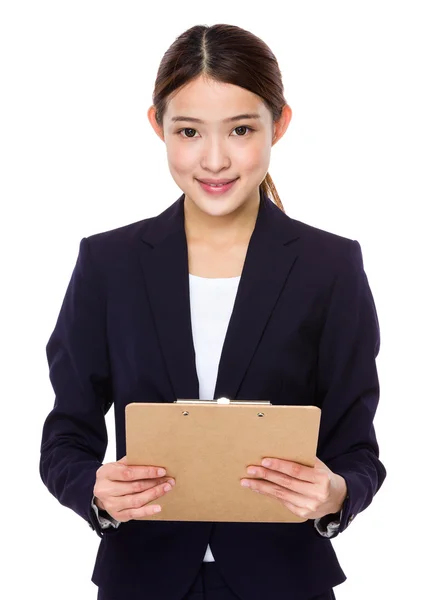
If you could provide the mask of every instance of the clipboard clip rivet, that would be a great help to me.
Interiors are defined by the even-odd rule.
[[[189,411],[183,411],[182,414],[184,416],[188,416],[189,415]]]
[[[258,415],[256,416],[260,417],[264,417],[266,415],[264,413],[260,412],[256,414]]]

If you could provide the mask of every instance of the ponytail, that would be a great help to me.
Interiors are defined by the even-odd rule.
[[[260,188],[265,195],[272,199],[277,206],[285,213],[285,209],[279,196],[269,172],[268,172],[260,185]]]

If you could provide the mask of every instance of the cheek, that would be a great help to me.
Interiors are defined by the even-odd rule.
[[[196,165],[199,158],[197,154],[197,150],[191,147],[184,147],[187,145],[174,142],[173,144],[167,145],[167,155],[170,171],[180,173],[189,173]]]
[[[265,168],[269,165],[270,157],[270,149],[264,144],[251,144],[249,148],[245,147],[243,151],[238,152],[236,158],[236,164],[245,172],[253,171]]]

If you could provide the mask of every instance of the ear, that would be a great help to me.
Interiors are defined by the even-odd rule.
[[[163,129],[162,125],[158,124],[157,120],[156,119],[156,109],[154,105],[151,105],[147,112],[148,119],[151,125],[155,132],[162,141],[164,141],[164,136]]]
[[[272,144],[273,145],[283,136],[286,131],[291,120],[292,115],[292,111],[289,105],[285,104],[282,110],[281,116],[277,121],[273,123],[274,130],[274,134]]]

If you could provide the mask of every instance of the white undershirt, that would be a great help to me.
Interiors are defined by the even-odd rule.
[[[240,276],[229,278],[204,278],[189,274],[191,319],[193,337],[196,359],[196,368],[199,384],[199,400],[213,400],[219,364],[222,349],[237,292]],[[210,562],[215,560],[208,545],[203,561]]]

